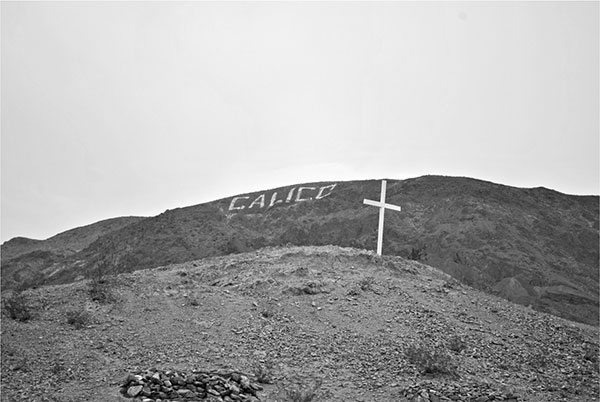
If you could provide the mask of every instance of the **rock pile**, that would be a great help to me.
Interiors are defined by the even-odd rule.
[[[486,402],[498,401],[511,402],[519,402],[518,397],[511,394],[507,394],[490,388],[488,384],[467,384],[447,383],[436,383],[428,381],[422,381],[402,389],[400,395],[408,401],[413,402],[447,402],[451,401]]]
[[[205,399],[216,401],[233,402],[233,401],[252,402],[258,401],[256,392],[262,390],[261,386],[251,382],[246,375],[236,372],[212,372],[194,371],[188,374],[178,371],[168,371],[150,370],[145,372],[130,373],[123,382],[120,391],[123,396],[140,399],[144,402],[193,401]]]

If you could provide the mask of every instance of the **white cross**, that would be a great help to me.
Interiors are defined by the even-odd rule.
[[[381,189],[381,196],[379,202],[366,199],[364,199],[364,204],[375,206],[380,208],[379,213],[378,239],[377,248],[377,254],[381,256],[382,254],[383,230],[384,222],[384,218],[385,208],[390,209],[398,211],[401,211],[401,207],[394,205],[385,203],[386,193],[386,180],[382,180]]]

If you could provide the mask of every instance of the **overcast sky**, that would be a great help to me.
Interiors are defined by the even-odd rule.
[[[428,174],[466,176],[518,187],[546,187],[570,194],[599,194],[599,2],[348,3],[290,2],[237,3],[75,2],[1,2],[1,241],[17,236],[43,239],[75,227],[118,216],[152,216],[172,208],[193,205],[246,192],[305,182],[387,178],[402,179]]]

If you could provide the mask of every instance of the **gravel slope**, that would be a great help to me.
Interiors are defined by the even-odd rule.
[[[400,257],[379,257],[363,250],[327,246],[269,248],[247,253],[206,259],[120,275],[109,282],[116,301],[104,304],[91,300],[86,281],[25,291],[24,295],[34,311],[34,318],[24,323],[2,316],[2,401],[127,401],[118,390],[129,373],[157,370],[216,370],[243,372],[256,382],[257,366],[273,378],[257,395],[264,401],[286,400],[285,391],[297,386],[316,387],[317,400],[338,401],[459,400],[474,401],[598,401],[598,328],[576,323],[514,304],[460,284],[441,271]],[[437,352],[438,372],[423,373],[423,359],[415,358],[417,350]],[[66,322],[68,310],[86,311],[89,319],[80,330]]]

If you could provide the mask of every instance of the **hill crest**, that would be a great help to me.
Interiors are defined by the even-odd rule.
[[[477,288],[501,295],[510,300],[571,319],[598,325],[598,214],[598,196],[572,196],[545,189],[521,189],[469,178],[424,176],[405,180],[388,180],[387,202],[402,206],[402,212],[386,212],[383,253],[416,259],[441,269],[461,281]],[[27,265],[36,266],[41,274],[39,283],[62,283],[89,276],[94,270],[103,269],[107,272],[124,272],[279,245],[335,245],[365,249],[375,249],[377,234],[377,210],[362,204],[364,198],[379,199],[380,180],[359,181],[307,183],[248,193],[197,205],[169,210],[155,217],[139,220],[99,237],[81,251],[63,258],[31,261],[10,260],[2,265],[4,279],[7,267],[17,271]]]

